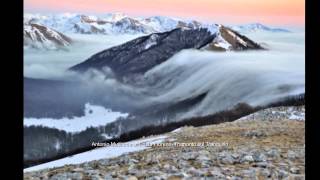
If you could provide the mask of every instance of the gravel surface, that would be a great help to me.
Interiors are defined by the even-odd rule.
[[[110,159],[102,159],[75,165],[66,165],[62,167],[24,173],[24,179],[55,179],[59,180],[74,179],[127,179],[131,180],[144,179],[156,180],[165,179],[173,180],[188,179],[231,179],[235,180],[240,179],[283,179],[294,180],[305,179],[305,137],[304,106],[298,107],[282,107],[263,110],[233,122],[222,123],[217,125],[212,125],[200,127],[183,127],[170,133],[167,133],[168,137],[163,143],[156,144],[151,148],[142,151],[122,155],[118,157]]]

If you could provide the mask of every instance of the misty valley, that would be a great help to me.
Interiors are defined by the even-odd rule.
[[[126,16],[112,15],[101,18],[96,18],[84,15],[45,17],[29,14],[24,17],[24,134],[24,167],[28,167],[70,156],[93,149],[92,142],[108,143],[113,142],[125,142],[145,136],[169,132],[186,125],[200,126],[236,120],[262,109],[281,106],[296,106],[304,104],[305,85],[304,32],[275,28],[268,28],[260,24],[254,24],[238,26],[229,26],[218,24],[207,24],[195,21],[171,19],[167,17],[134,18]]]

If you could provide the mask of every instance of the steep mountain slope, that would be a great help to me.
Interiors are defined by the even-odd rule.
[[[142,74],[153,67],[165,61],[179,51],[183,49],[195,48],[198,49],[204,46],[213,40],[215,36],[206,29],[189,29],[191,30],[174,29],[174,30],[162,33],[156,33],[146,36],[140,37],[119,46],[114,47],[98,53],[82,63],[81,63],[70,68],[71,70],[78,71],[85,71],[91,68],[102,70],[104,67],[108,67],[114,72],[117,77],[123,77],[135,74]]]
[[[106,67],[110,68],[116,77],[120,78],[127,77],[134,78],[134,75],[143,74],[155,66],[165,61],[179,51],[185,49],[200,49],[215,50],[219,49],[226,50],[238,50],[263,49],[258,44],[230,29],[221,25],[216,25],[220,28],[215,34],[205,28],[195,29],[178,28],[164,33],[156,33],[138,38],[121,45],[105,50],[94,55],[87,60],[70,68],[70,70],[85,72],[91,68],[102,70]]]
[[[218,26],[218,30],[216,33],[216,38],[212,41],[213,42],[209,44],[203,49],[212,50],[222,51],[233,50],[247,50],[262,49],[264,48],[257,43],[242,35],[230,28],[226,27],[222,25],[216,25]]]
[[[24,46],[26,47],[30,47],[40,49],[59,49],[70,45],[72,42],[71,38],[70,38],[63,34],[59,32],[40,24],[30,22],[24,24]]]

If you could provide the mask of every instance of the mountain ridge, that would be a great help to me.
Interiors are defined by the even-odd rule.
[[[231,28],[235,30],[243,33],[258,32],[266,32],[283,33],[288,33],[292,32],[286,29],[280,28],[269,27],[260,23],[256,22],[254,23],[245,24],[236,26],[231,26]]]
[[[36,23],[29,22],[24,24],[24,46],[39,49],[49,49],[54,50],[63,48],[68,46],[72,44],[72,39],[64,34],[53,29],[42,25],[37,23]]]
[[[212,33],[207,28],[191,29],[187,29],[177,28],[170,31],[159,33],[153,33],[149,35],[140,37],[120,45],[105,50],[95,54],[83,62],[69,68],[69,70],[81,72],[85,72],[91,69],[101,70],[103,72],[106,70],[102,68],[109,68],[116,77],[126,81],[129,80],[133,80],[141,75],[142,75],[153,67],[167,60],[175,54],[184,49],[198,49],[211,50],[215,51],[219,45],[219,42],[214,42],[217,37],[224,40],[225,46],[224,51],[229,50],[239,51],[244,50],[260,50],[264,49],[257,43],[225,26],[219,25],[217,33]],[[224,48],[221,46],[220,50]]]
[[[212,41],[215,36],[206,29],[190,30],[175,29],[170,31],[161,33],[154,33],[150,35],[140,37],[121,45],[110,48],[94,55],[86,61],[70,68],[69,70],[78,71],[85,71],[89,68],[94,68],[100,70],[104,67],[108,67],[118,76],[122,77],[131,74],[142,74],[156,65],[166,60],[182,49],[191,48],[201,48],[210,41]],[[153,48],[153,46],[157,46],[157,48]]]
[[[130,34],[143,33],[147,34],[151,33],[168,31],[179,27],[184,28],[201,28],[199,27],[207,28],[214,31],[215,23],[206,23],[191,19],[189,20],[182,19],[163,16],[139,17],[128,16],[128,15],[121,13],[109,13],[104,15],[96,16],[81,14],[63,14],[51,15],[29,14],[25,14],[24,19],[31,19],[49,27],[54,28],[63,33],[67,32],[87,34],[111,34],[132,33]],[[262,23],[252,23],[248,24],[236,26],[230,26],[231,29],[237,30],[241,33],[248,30],[253,31],[257,29],[260,31],[277,32],[277,31],[286,32],[290,32],[285,29],[275,28],[271,28],[261,24]]]

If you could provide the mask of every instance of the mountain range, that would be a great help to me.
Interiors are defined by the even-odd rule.
[[[122,13],[112,13],[99,16],[92,16],[81,14],[61,14],[51,15],[29,14],[24,14],[24,32],[25,46],[39,48],[43,47],[46,49],[56,49],[70,45],[72,40],[64,34],[70,34],[74,33],[81,34],[100,34],[104,35],[139,34],[149,34],[170,31],[177,28],[188,29],[206,28],[213,34],[218,32],[221,25],[204,23],[194,20],[185,20],[161,16],[154,16],[145,18],[128,16]],[[224,26],[232,29],[238,33],[259,32],[291,32],[285,29],[275,28],[268,27],[259,23],[254,23],[252,24],[233,26]],[[223,38],[218,41],[223,42]]]
[[[235,26],[231,26],[231,28],[239,32],[244,33],[261,32],[266,32],[283,33],[287,33],[292,32],[286,29],[278,28],[274,28],[266,26],[260,23],[251,23],[249,24]]]
[[[132,34],[141,33],[147,34],[151,33],[168,31],[177,28],[201,28],[199,27],[207,28],[212,31],[216,30],[216,23],[204,23],[199,21],[193,20],[187,20],[181,19],[162,16],[155,16],[143,18],[141,17],[132,17],[122,13],[111,13],[99,16],[95,16],[80,14],[66,14],[47,15],[31,14],[25,14],[24,17],[25,21],[36,22],[46,26],[54,29],[63,33],[71,33],[94,34],[117,34],[128,33]],[[234,26],[229,27],[235,30],[240,32],[238,33],[249,32],[263,31],[276,32],[290,32],[286,29],[274,28],[268,27],[259,23],[253,23],[251,24],[242,25]]]
[[[122,33],[135,34],[140,33],[145,34],[168,31],[178,27],[185,28],[197,28],[207,26],[213,26],[211,25],[205,25],[197,21],[189,21],[166,17],[159,16],[155,16],[146,18],[140,18],[130,17],[124,14],[120,13],[113,13],[100,16],[100,17],[81,14],[66,14],[50,15],[46,16],[37,14],[25,14],[24,19],[29,22],[36,22],[38,23],[54,29],[63,33],[70,33],[93,34],[124,34]]]

